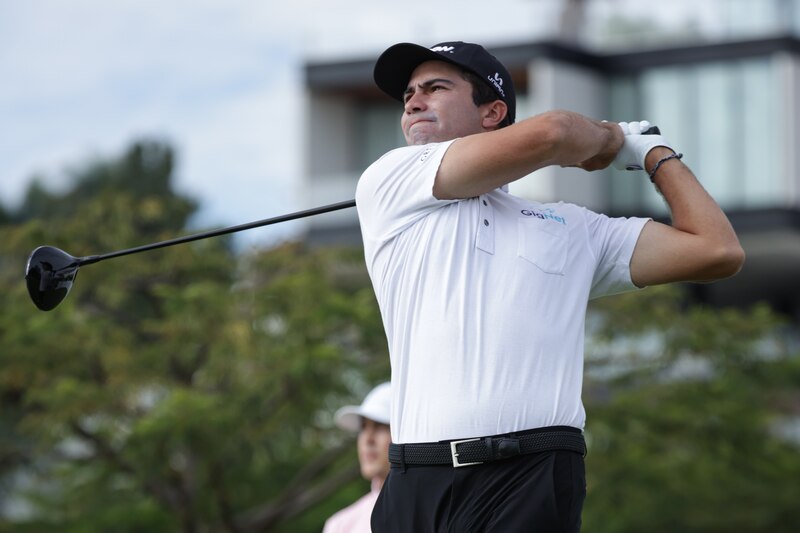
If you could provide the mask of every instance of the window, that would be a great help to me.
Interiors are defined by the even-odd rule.
[[[356,161],[359,171],[364,169],[388,151],[398,147],[405,146],[405,140],[400,125],[400,119],[403,108],[400,103],[389,102],[391,103],[371,104],[364,105],[358,112],[356,132],[357,140],[356,146],[357,154]]]
[[[619,77],[611,83],[611,100],[612,116],[622,119],[644,117],[661,127],[665,135],[678,150],[686,154],[684,160],[694,171],[702,183],[723,208],[754,207],[779,203],[785,193],[779,173],[781,157],[779,136],[781,117],[777,111],[777,104],[781,99],[777,70],[769,57],[729,62],[704,63],[692,66],[654,68],[637,76]],[[638,172],[636,176],[623,171],[615,171],[612,180],[612,207],[623,212],[644,208],[653,213],[667,213],[663,200]]]

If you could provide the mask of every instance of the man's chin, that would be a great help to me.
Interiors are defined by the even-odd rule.
[[[409,130],[405,135],[406,140],[409,145],[423,145],[438,141],[438,135],[436,130],[432,121],[421,121],[412,125]]]
[[[434,136],[426,133],[421,133],[419,134],[413,134],[407,139],[408,145],[415,145],[419,146],[428,144],[439,141]]]

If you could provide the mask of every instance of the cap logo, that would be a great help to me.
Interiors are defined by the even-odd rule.
[[[436,52],[442,52],[453,53],[455,47],[451,46],[436,46],[432,48],[429,50]]]
[[[503,82],[503,78],[496,72],[494,76],[487,76],[487,80],[491,83],[504,99],[506,97],[505,93],[502,88]]]

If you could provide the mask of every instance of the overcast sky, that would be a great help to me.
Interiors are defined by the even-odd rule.
[[[411,41],[427,44],[454,39],[477,41],[489,45],[535,38],[551,31],[558,14],[559,0],[417,0],[391,1],[261,0],[0,0],[0,203],[15,207],[34,174],[55,187],[64,183],[70,171],[97,157],[118,156],[134,139],[146,137],[167,139],[178,151],[177,186],[200,201],[202,227],[237,224],[281,214],[302,208],[301,157],[302,64],[309,59],[372,57],[394,42]],[[297,226],[283,225],[246,232],[249,243],[267,243],[291,236]],[[484,15],[490,5],[495,15]]]

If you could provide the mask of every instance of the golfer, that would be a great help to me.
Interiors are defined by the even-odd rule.
[[[405,43],[390,46],[378,59],[373,72],[378,87],[403,104],[400,124],[408,146],[388,152],[364,171],[355,192],[366,262],[387,334],[392,372],[390,471],[371,517],[374,532],[579,531],[585,491],[583,429],[586,415],[581,401],[585,312],[590,299],[656,284],[689,280],[708,281],[731,276],[740,269],[745,256],[728,219],[662,136],[641,134],[647,122],[615,123],[597,121],[568,111],[554,110],[515,123],[515,93],[511,76],[502,64],[478,44],[446,41],[431,48]],[[569,203],[542,203],[509,195],[507,184],[547,165],[574,166],[589,171],[607,168],[612,162],[623,168],[642,168],[660,191],[672,212],[671,226],[643,218],[612,218]],[[715,134],[709,125],[697,125],[706,136]]]
[[[376,500],[389,471],[388,449],[390,442],[389,420],[390,412],[390,384],[386,382],[377,386],[366,395],[360,406],[344,406],[335,413],[335,423],[342,429],[358,434],[357,441],[358,458],[362,477],[371,482],[371,491],[352,504],[331,516],[324,525],[323,533],[370,533],[370,517]]]

